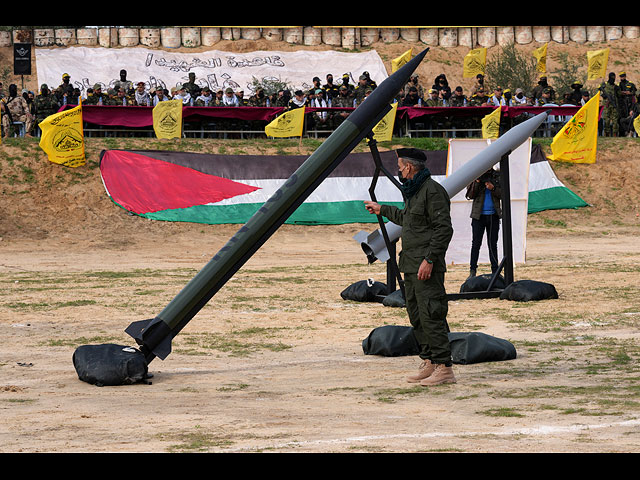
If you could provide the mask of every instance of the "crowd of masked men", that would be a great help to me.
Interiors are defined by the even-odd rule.
[[[13,133],[14,123],[23,124],[23,134],[32,135],[40,122],[66,105],[86,105],[155,106],[159,102],[178,99],[186,106],[209,107],[282,107],[286,109],[313,107],[317,109],[307,116],[307,129],[335,129],[378,85],[365,70],[359,77],[357,83],[351,83],[351,76],[345,73],[339,81],[335,81],[332,74],[327,74],[324,83],[317,76],[312,79],[313,86],[306,91],[282,89],[268,96],[261,87],[246,98],[242,89],[222,88],[214,90],[198,84],[194,73],[189,73],[189,81],[170,90],[160,86],[149,88],[145,82],[135,83],[127,79],[127,70],[120,70],[120,79],[105,91],[99,82],[83,94],[72,84],[69,74],[62,74],[62,83],[54,89],[43,83],[38,94],[25,90],[19,95],[15,83],[9,86],[8,92],[4,92],[0,83],[0,103],[3,137]],[[467,94],[460,85],[452,89],[445,74],[437,75],[429,89],[423,88],[418,75],[414,74],[396,98],[399,106],[406,107],[536,106],[555,105],[583,106],[591,97],[579,81],[571,84],[571,91],[560,94],[548,83],[546,76],[541,76],[532,91],[526,92],[521,88],[485,87],[485,75],[477,74],[474,85]],[[626,79],[626,72],[619,72],[620,82],[616,83],[615,73],[610,73],[608,79],[599,88],[602,99],[602,133],[608,136],[621,136],[633,133],[632,121],[640,112],[635,85]],[[456,127],[479,128],[480,117],[457,119],[443,117],[440,126],[451,126],[452,122],[459,122]]]

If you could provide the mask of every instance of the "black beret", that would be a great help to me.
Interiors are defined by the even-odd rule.
[[[409,158],[413,160],[421,161],[422,162],[426,162],[427,159],[425,153],[421,150],[414,148],[401,148],[396,151],[399,158]]]

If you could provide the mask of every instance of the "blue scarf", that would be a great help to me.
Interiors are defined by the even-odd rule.
[[[412,179],[407,179],[400,187],[403,193],[407,199],[411,197],[417,193],[424,182],[430,177],[430,173],[429,169],[425,167],[425,168],[417,172]]]

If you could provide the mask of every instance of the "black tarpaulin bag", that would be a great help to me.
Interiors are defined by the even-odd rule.
[[[506,287],[500,295],[500,299],[512,300],[515,301],[532,301],[548,299],[558,299],[558,294],[554,286],[551,284],[543,282],[531,280],[519,280],[512,283]]]
[[[491,274],[485,274],[469,278],[461,285],[460,289],[460,293],[472,292],[487,291],[491,280],[492,276]],[[496,289],[500,290],[505,288],[505,281],[503,277],[499,275],[496,279],[492,289]]]
[[[406,302],[402,290],[396,290],[390,294],[385,297],[382,302],[383,306],[396,307],[406,307]]]
[[[144,381],[148,376],[148,366],[144,355],[138,350],[134,348],[115,344],[102,344],[100,345],[86,345],[78,347],[73,354],[73,363],[80,380],[98,386],[129,385]]]
[[[456,364],[472,364],[476,363],[509,360],[516,358],[516,350],[511,342],[479,332],[450,332],[448,335],[451,348],[452,362]],[[366,355],[376,355],[392,357],[418,355],[421,350],[413,332],[413,327],[388,325],[375,328],[362,343],[363,350]]]
[[[386,284],[369,279],[356,282],[343,290],[340,295],[344,300],[348,300],[364,302],[370,302],[377,301],[377,297],[381,295],[386,295],[387,290],[387,286]]]
[[[458,364],[471,364],[484,362],[501,361],[515,359],[517,354],[512,342],[479,332],[451,332],[448,334],[451,348],[452,362]]]
[[[397,356],[416,355],[420,352],[420,348],[413,332],[413,327],[386,325],[374,329],[362,342],[362,346],[363,350],[366,355],[377,355],[393,357]]]

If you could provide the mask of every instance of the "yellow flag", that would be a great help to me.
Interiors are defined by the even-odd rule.
[[[544,45],[534,50],[533,55],[536,59],[537,63],[536,67],[538,72],[546,73],[546,69],[547,51],[548,43],[545,43]]]
[[[152,112],[153,118],[153,127],[157,138],[171,139],[172,138],[180,138],[182,135],[182,110],[183,104],[181,99],[176,99],[157,103]]]
[[[405,64],[409,62],[411,60],[412,56],[412,48],[405,52],[400,56],[392,60],[391,64],[392,68],[392,73],[396,72],[399,69]]]
[[[484,139],[494,139],[499,137],[500,124],[501,114],[501,107],[497,107],[493,112],[487,115],[481,120],[482,124],[482,135]]]
[[[305,106],[285,112],[277,117],[265,127],[265,135],[273,137],[291,137],[302,136],[304,123]]]
[[[606,74],[609,52],[609,48],[605,48],[600,50],[587,52],[588,66],[588,75],[587,79],[592,80],[600,78],[604,78]]]
[[[636,133],[637,134],[640,136],[640,116],[638,116],[633,122],[633,126]]]
[[[39,145],[46,154],[51,162],[74,168],[82,166],[86,164],[82,114],[82,104],[72,109],[50,115],[39,124],[41,131],[41,136]]]
[[[474,77],[478,74],[484,74],[486,62],[487,47],[472,50],[466,55],[464,59],[463,70],[463,78],[469,78]]]
[[[392,135],[394,127],[398,103],[396,102],[391,105],[392,107],[391,109],[383,118],[373,129],[373,136],[376,141],[389,141],[392,139]]]
[[[547,157],[551,160],[579,163],[595,163],[596,158],[600,96],[600,92],[597,92],[595,96],[584,105],[563,127],[554,137],[551,145],[552,155]]]

